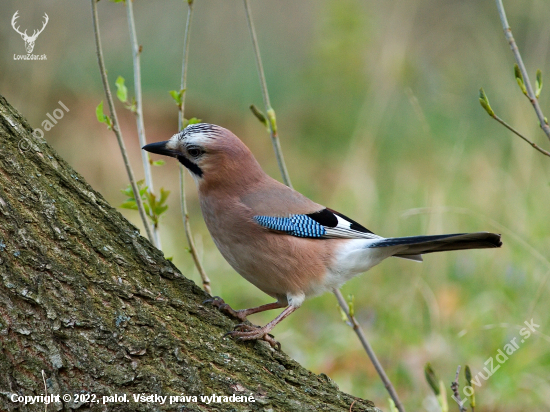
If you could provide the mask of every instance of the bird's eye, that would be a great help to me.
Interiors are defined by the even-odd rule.
[[[201,148],[195,147],[189,147],[187,150],[188,153],[191,157],[196,158],[197,158],[203,154],[204,152]]]

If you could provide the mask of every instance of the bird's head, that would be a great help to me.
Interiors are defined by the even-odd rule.
[[[179,162],[189,170],[198,185],[214,185],[220,183],[226,186],[231,182],[236,182],[248,177],[252,178],[256,175],[264,173],[250,151],[238,137],[228,130],[219,126],[205,123],[191,124],[170,138],[170,140],[149,144],[142,148],[148,152],[177,158]]]

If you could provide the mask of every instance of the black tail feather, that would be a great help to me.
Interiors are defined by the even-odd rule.
[[[478,232],[476,233],[470,233],[424,236],[418,236],[395,238],[389,238],[381,240],[371,245],[370,248],[397,246],[403,246],[396,256],[402,256],[423,254],[436,252],[469,249],[495,248],[502,245],[500,234],[496,234],[485,232]]]

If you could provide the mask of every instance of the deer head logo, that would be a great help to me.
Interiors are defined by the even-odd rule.
[[[32,36],[28,36],[25,29],[23,33],[19,31],[19,27],[20,26],[16,27],[16,21],[18,17],[18,12],[17,10],[13,16],[11,23],[14,30],[19,33],[25,42],[25,46],[28,54],[32,53],[35,43],[37,36],[43,31],[49,20],[48,16],[45,12],[44,16],[45,20],[41,29],[39,30],[34,30],[33,34]]]

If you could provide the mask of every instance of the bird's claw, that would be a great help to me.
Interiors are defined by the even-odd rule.
[[[229,304],[225,303],[221,297],[217,296],[213,296],[213,297],[208,299],[203,302],[203,304],[210,303],[217,308],[222,312],[242,321],[243,322],[247,320],[246,315],[243,310],[235,310],[231,308]]]
[[[243,323],[242,323],[234,326],[234,331],[251,331],[256,329],[260,327],[258,326],[250,325]]]
[[[275,347],[279,350],[282,348],[279,342],[275,340],[273,335],[269,334],[264,328],[258,326],[241,323],[235,326],[233,331],[227,332],[224,336],[230,336],[239,341],[254,340],[263,340],[269,343],[271,347]],[[210,303],[221,311],[242,321],[243,322],[247,320],[244,310],[233,310],[220,296],[214,296],[204,301],[203,304]]]
[[[212,303],[212,305],[217,307],[218,303],[225,304],[224,300],[221,297],[217,296],[212,296],[212,297],[207,299],[202,302],[202,304]]]
[[[275,348],[275,346],[278,350],[282,349],[280,343],[274,339],[274,336],[266,332],[264,328],[251,325],[244,324],[240,324],[235,326],[235,330],[226,333],[224,336],[230,336],[234,338],[239,341],[254,340],[263,340],[269,343],[271,347]]]

